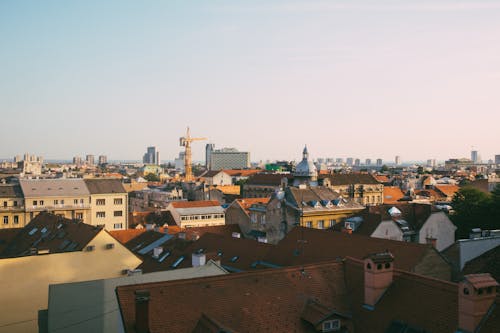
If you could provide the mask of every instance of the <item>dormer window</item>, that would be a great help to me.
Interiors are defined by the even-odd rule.
[[[340,330],[340,320],[336,319],[337,320],[328,320],[323,322],[322,327],[322,332],[329,332],[336,331]]]

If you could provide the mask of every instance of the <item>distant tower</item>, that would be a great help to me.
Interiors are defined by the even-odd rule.
[[[372,162],[371,159],[367,158],[365,161],[365,165],[367,166],[371,166]]]
[[[95,161],[94,159],[94,155],[88,154],[90,155],[86,155],[86,162],[88,166],[94,166]]]
[[[401,158],[398,154],[396,157],[395,155],[395,165],[401,165]]]
[[[99,155],[98,160],[98,164],[101,165],[107,164],[107,156],[105,155]]]
[[[309,160],[309,156],[307,146],[305,146],[303,152],[303,157],[302,161],[298,164],[295,169],[294,176],[293,186],[297,186],[305,184],[312,186],[317,186],[317,181],[318,177],[317,170],[313,162]]]
[[[193,180],[192,169],[192,160],[191,143],[194,141],[206,140],[206,138],[192,138],[190,135],[190,131],[188,126],[186,136],[180,138],[180,146],[186,147],[185,148],[185,181],[188,182]]]
[[[205,166],[207,169],[207,170],[211,170],[211,155],[215,148],[215,144],[210,144],[210,143],[206,145],[205,149],[205,153],[206,157]]]
[[[376,163],[377,167],[381,167],[383,164],[383,160],[379,158],[376,160]]]
[[[471,153],[471,159],[474,164],[479,163],[479,158],[478,151],[476,150],[472,150]]]

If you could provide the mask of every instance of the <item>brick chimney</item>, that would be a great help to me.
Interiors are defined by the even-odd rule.
[[[149,308],[150,292],[147,290],[137,290],[133,293],[135,293],[135,328],[137,333],[150,333],[149,324]]]
[[[365,308],[369,309],[373,309],[380,298],[393,281],[393,264],[394,256],[389,252],[384,252],[382,253],[378,253],[372,254],[364,258],[364,300]]]
[[[459,320],[458,325],[460,329],[466,332],[475,332],[477,328],[494,303],[497,292],[498,282],[488,273],[483,274],[474,274],[466,275],[463,281],[459,283],[458,308],[458,316]]]

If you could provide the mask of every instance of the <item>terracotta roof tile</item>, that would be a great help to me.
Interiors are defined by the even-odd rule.
[[[395,203],[399,203],[399,201],[397,201],[401,199],[405,196],[401,189],[397,186],[385,186],[383,192],[383,202],[387,204]]]
[[[455,185],[435,185],[435,189],[436,189],[441,192],[448,197],[453,197],[458,190],[460,189],[459,186]]]
[[[268,198],[245,198],[237,199],[235,200],[247,214],[249,213],[249,209],[252,205],[257,204],[267,205],[270,199],[270,197],[266,197]]]
[[[177,208],[196,208],[203,207],[220,206],[220,202],[213,200],[204,200],[200,201],[177,201],[171,202],[172,207]]]

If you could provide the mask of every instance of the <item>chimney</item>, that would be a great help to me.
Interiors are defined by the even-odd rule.
[[[192,265],[193,267],[197,267],[204,266],[206,262],[206,255],[202,253],[193,253],[192,256]]]
[[[458,308],[458,325],[460,329],[466,332],[475,332],[484,317],[489,311],[495,300],[497,292],[498,282],[488,273],[482,274],[474,274],[466,275],[463,281],[459,283]]]
[[[149,324],[149,308],[150,292],[147,290],[137,290],[134,292],[135,296],[135,328],[137,333],[150,333]]]
[[[437,244],[437,239],[432,237],[427,237],[426,239],[426,243],[429,244],[431,244],[435,249]]]
[[[373,310],[376,304],[383,294],[393,281],[393,264],[394,256],[389,252],[384,252],[382,253],[376,253],[365,257],[364,262],[364,307],[370,310]]]

